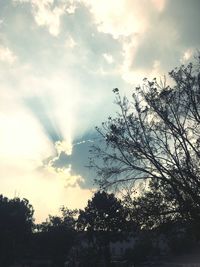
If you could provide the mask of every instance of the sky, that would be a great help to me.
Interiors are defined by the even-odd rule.
[[[175,67],[189,62],[200,47],[200,18],[199,14],[200,6],[200,0],[62,0],[0,0],[0,182],[1,194],[11,198],[16,197],[27,198],[35,209],[35,217],[37,222],[44,221],[48,214],[56,215],[62,205],[71,208],[84,208],[91,197],[96,187],[93,180],[95,174],[85,167],[88,163],[89,149],[90,145],[95,143],[97,139],[95,127],[117,111],[112,90],[117,87],[124,94],[130,95],[136,86],[141,83],[143,78],[162,77]]]

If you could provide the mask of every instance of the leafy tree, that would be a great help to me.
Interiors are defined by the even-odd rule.
[[[27,199],[18,199],[20,198],[9,199],[1,195],[0,196],[0,266],[10,266],[11,263],[25,256],[26,250],[27,245],[30,239],[32,233],[33,223],[33,207],[29,203]]]
[[[90,230],[95,231],[115,232],[122,231],[124,226],[124,222],[126,221],[126,217],[127,215],[124,208],[123,207],[121,201],[117,199],[114,195],[115,194],[109,194],[104,191],[103,192],[97,191],[99,192],[95,193],[92,199],[88,201],[88,205],[87,206],[84,210],[80,210],[80,214],[78,219],[78,223],[79,229],[82,229],[90,231]]]
[[[109,247],[109,242],[119,239],[123,236],[124,231],[128,230],[129,224],[128,219],[129,219],[127,210],[123,206],[120,199],[119,201],[113,194],[109,194],[103,191],[101,192],[99,191],[94,194],[93,199],[88,201],[88,205],[84,210],[80,210],[77,225],[78,229],[83,231],[87,231],[88,236],[93,246],[98,248],[98,253],[102,254],[107,265],[109,265],[110,256]]]
[[[102,188],[111,187],[115,187],[119,188],[125,184],[132,188],[140,182],[146,185],[147,190],[152,190],[147,186],[151,181],[158,185],[160,191],[163,195],[159,197],[161,202],[171,200],[173,204],[166,206],[165,204],[161,212],[178,214],[188,220],[199,220],[200,214],[200,125],[200,57],[197,57],[194,63],[176,68],[169,73],[170,78],[172,78],[171,85],[166,85],[166,81],[162,82],[157,82],[156,78],[151,81],[144,79],[144,86],[136,88],[130,100],[126,97],[121,97],[117,88],[113,90],[116,96],[116,102],[120,110],[115,118],[109,117],[107,121],[103,123],[101,127],[97,127],[98,132],[104,141],[105,146],[99,145],[95,145],[91,148],[92,158],[91,156],[90,166],[96,169],[99,176],[98,182]],[[148,198],[153,200],[151,193],[146,193]]]

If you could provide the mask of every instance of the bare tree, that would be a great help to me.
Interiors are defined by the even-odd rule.
[[[113,90],[116,96],[116,102],[119,107],[119,112],[115,118],[109,117],[107,121],[102,123],[102,126],[96,128],[99,134],[104,141],[104,145],[94,145],[91,149],[90,167],[95,168],[98,175],[97,181],[102,188],[111,187],[115,187],[119,188],[125,184],[132,188],[138,181],[150,183],[149,181],[158,183],[160,189],[163,188],[173,201],[173,205],[169,205],[169,212],[175,211],[192,218],[200,216],[200,120],[200,59],[198,56],[193,64],[191,63],[186,66],[183,65],[171,71],[169,75],[172,79],[171,86],[166,85],[166,81],[157,82],[156,78],[151,81],[144,79],[144,86],[135,88],[131,100],[126,97],[121,97],[118,88]]]

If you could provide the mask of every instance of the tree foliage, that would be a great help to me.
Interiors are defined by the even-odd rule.
[[[129,230],[128,211],[123,206],[121,200],[117,199],[113,194],[106,193],[105,191],[99,191],[94,194],[93,199],[88,201],[88,204],[84,210],[80,210],[77,226],[80,231],[86,231],[88,239],[93,250],[95,248],[96,253],[104,262],[105,266],[110,266],[110,250],[109,246],[110,242],[114,241],[119,240],[124,237],[124,232]]]
[[[0,196],[0,266],[8,266],[16,260],[24,257],[26,249],[26,245],[24,245],[29,243],[32,231],[33,223],[33,207],[29,203],[28,199],[18,199],[20,198],[9,199],[1,195]]]
[[[78,221],[78,229],[96,232],[120,232],[126,230],[128,213],[123,206],[120,200],[115,197],[114,194],[109,194],[104,191],[102,192],[99,191],[94,194],[93,199],[88,201],[88,204],[84,210],[80,210]]]
[[[91,156],[90,166],[96,169],[99,176],[98,181],[101,187],[105,188],[114,186],[119,188],[126,184],[131,188],[141,182],[146,185],[147,191],[139,200],[141,207],[146,206],[148,201],[155,204],[158,200],[161,208],[159,212],[167,214],[177,214],[188,219],[195,220],[199,218],[200,214],[200,104],[200,58],[198,57],[193,64],[191,63],[186,66],[182,65],[168,73],[171,79],[171,85],[166,85],[166,81],[157,82],[156,78],[151,81],[144,79],[144,86],[135,88],[131,99],[121,96],[117,87],[113,90],[116,96],[116,102],[119,107],[119,111],[116,117],[109,117],[107,121],[103,123],[101,127],[97,127],[98,132],[104,141],[105,147],[95,145],[91,148],[92,158]],[[153,186],[154,192],[150,192]],[[153,214],[153,210],[149,212]]]

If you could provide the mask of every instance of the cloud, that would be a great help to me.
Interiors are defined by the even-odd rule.
[[[53,0],[14,0],[13,2],[16,4],[28,3],[31,4],[32,8],[32,12],[35,20],[38,26],[46,26],[48,29],[50,34],[54,36],[58,36],[60,32],[60,22],[61,16],[65,13],[67,6],[64,2],[65,1],[61,1],[60,4],[56,5]]]
[[[177,45],[175,46],[180,45],[179,48],[189,48],[193,47],[195,48],[199,47],[200,36],[197,32],[197,25],[199,25],[200,21],[199,11],[200,7],[200,2],[197,0],[190,0],[192,1],[183,0],[181,1],[179,0],[175,1],[169,1],[169,2],[163,15],[163,19],[168,23],[172,24],[176,30],[179,38],[178,41],[179,41]],[[164,36],[165,32],[163,32]],[[175,48],[174,46],[173,49]]]
[[[76,45],[77,47],[77,44],[74,39],[70,36],[66,39],[65,43],[65,47],[68,48],[73,49]]]
[[[181,57],[180,62],[184,64],[188,62],[190,60],[191,60],[194,55],[195,54],[194,49],[189,48],[187,49],[183,52],[183,53]]]
[[[65,176],[66,183],[66,187],[75,186],[79,186],[84,189],[89,188],[95,188],[94,181],[95,176],[96,178],[96,173],[87,167],[89,163],[90,152],[89,151],[94,142],[97,142],[99,138],[96,133],[92,133],[94,134],[89,134],[84,135],[81,139],[74,142],[71,149],[71,153],[67,153],[63,149],[61,152],[57,150],[57,153],[43,160],[43,165],[44,169],[50,170],[57,175]]]
[[[12,64],[16,61],[17,57],[16,56],[8,47],[3,47],[5,46],[0,45],[0,61],[4,62],[5,63]]]
[[[64,4],[57,6],[54,7],[54,1],[52,0],[32,0],[33,12],[36,23],[40,26],[47,26],[49,30],[49,33],[55,36],[57,36],[60,32],[60,18],[64,13],[66,8]]]
[[[144,0],[139,0],[131,1],[133,0],[118,1],[110,0],[112,1],[100,0],[95,1],[89,0],[83,0],[84,3],[88,5],[94,17],[99,31],[113,35],[113,37],[117,39],[121,36],[129,36],[136,33],[144,33],[149,26],[149,16],[150,18],[152,8],[155,7],[158,12],[160,12],[164,9],[166,2],[165,0],[154,0],[150,1]]]
[[[65,167],[55,167],[55,162],[56,162],[60,160],[60,155],[59,155],[55,157],[50,157],[50,159],[46,160],[48,162],[44,165],[44,169],[46,170],[53,175],[54,175],[55,179],[57,177],[64,182],[64,187],[66,188],[71,187],[75,187],[79,186],[79,183],[83,182],[83,177],[82,179],[81,175],[76,175],[72,174],[72,172],[71,165],[65,165]]]
[[[148,26],[145,31],[130,35],[131,36],[122,39],[123,54],[124,58],[123,63],[119,71],[126,82],[135,85],[141,82],[143,77],[148,77],[150,78],[162,76],[175,67],[180,64],[180,61],[183,62],[185,57],[189,57],[191,59],[192,52],[199,48],[200,37],[194,33],[194,30],[200,22],[196,11],[200,7],[199,2],[195,0],[189,3],[186,1],[166,1],[163,10],[155,9],[150,10],[148,18]],[[187,20],[186,17],[186,13],[188,18],[195,18]]]
[[[160,68],[154,63],[159,61],[159,57],[154,57],[150,63],[149,61],[149,68],[143,70],[142,66],[138,68],[134,63],[138,61],[135,58],[140,50],[145,51],[139,47],[144,43],[148,45],[148,40],[146,43],[146,36],[149,36],[154,26],[165,11],[168,1],[166,0],[155,0],[147,1],[145,0],[141,1],[137,0],[133,1],[128,0],[124,1],[104,1],[98,1],[82,0],[81,2],[88,8],[93,16],[93,23],[95,23],[97,29],[100,34],[106,34],[111,35],[115,43],[119,43],[117,58],[111,51],[102,53],[104,58],[107,63],[113,63],[113,59],[115,59],[115,65],[112,64],[112,68],[117,74],[122,76],[125,82],[132,83],[138,82],[143,75],[135,76],[142,70],[143,74],[146,71],[153,74],[158,74],[162,69],[160,63]],[[106,72],[103,68],[99,68],[99,73],[104,75]],[[148,62],[143,55],[140,59],[147,62]],[[134,76],[132,79],[131,77],[134,72]],[[118,57],[122,54],[122,58]]]
[[[61,153],[63,152],[68,155],[71,155],[72,153],[72,145],[70,141],[68,139],[68,143],[66,140],[62,141],[58,140],[60,141],[55,142],[55,147],[58,154],[60,156]]]
[[[111,64],[115,61],[114,60],[111,54],[104,53],[103,56],[107,62],[107,63]]]
[[[162,12],[164,9],[166,5],[166,2],[168,1],[164,0],[151,0],[151,1],[154,5],[156,9],[160,12]]]

